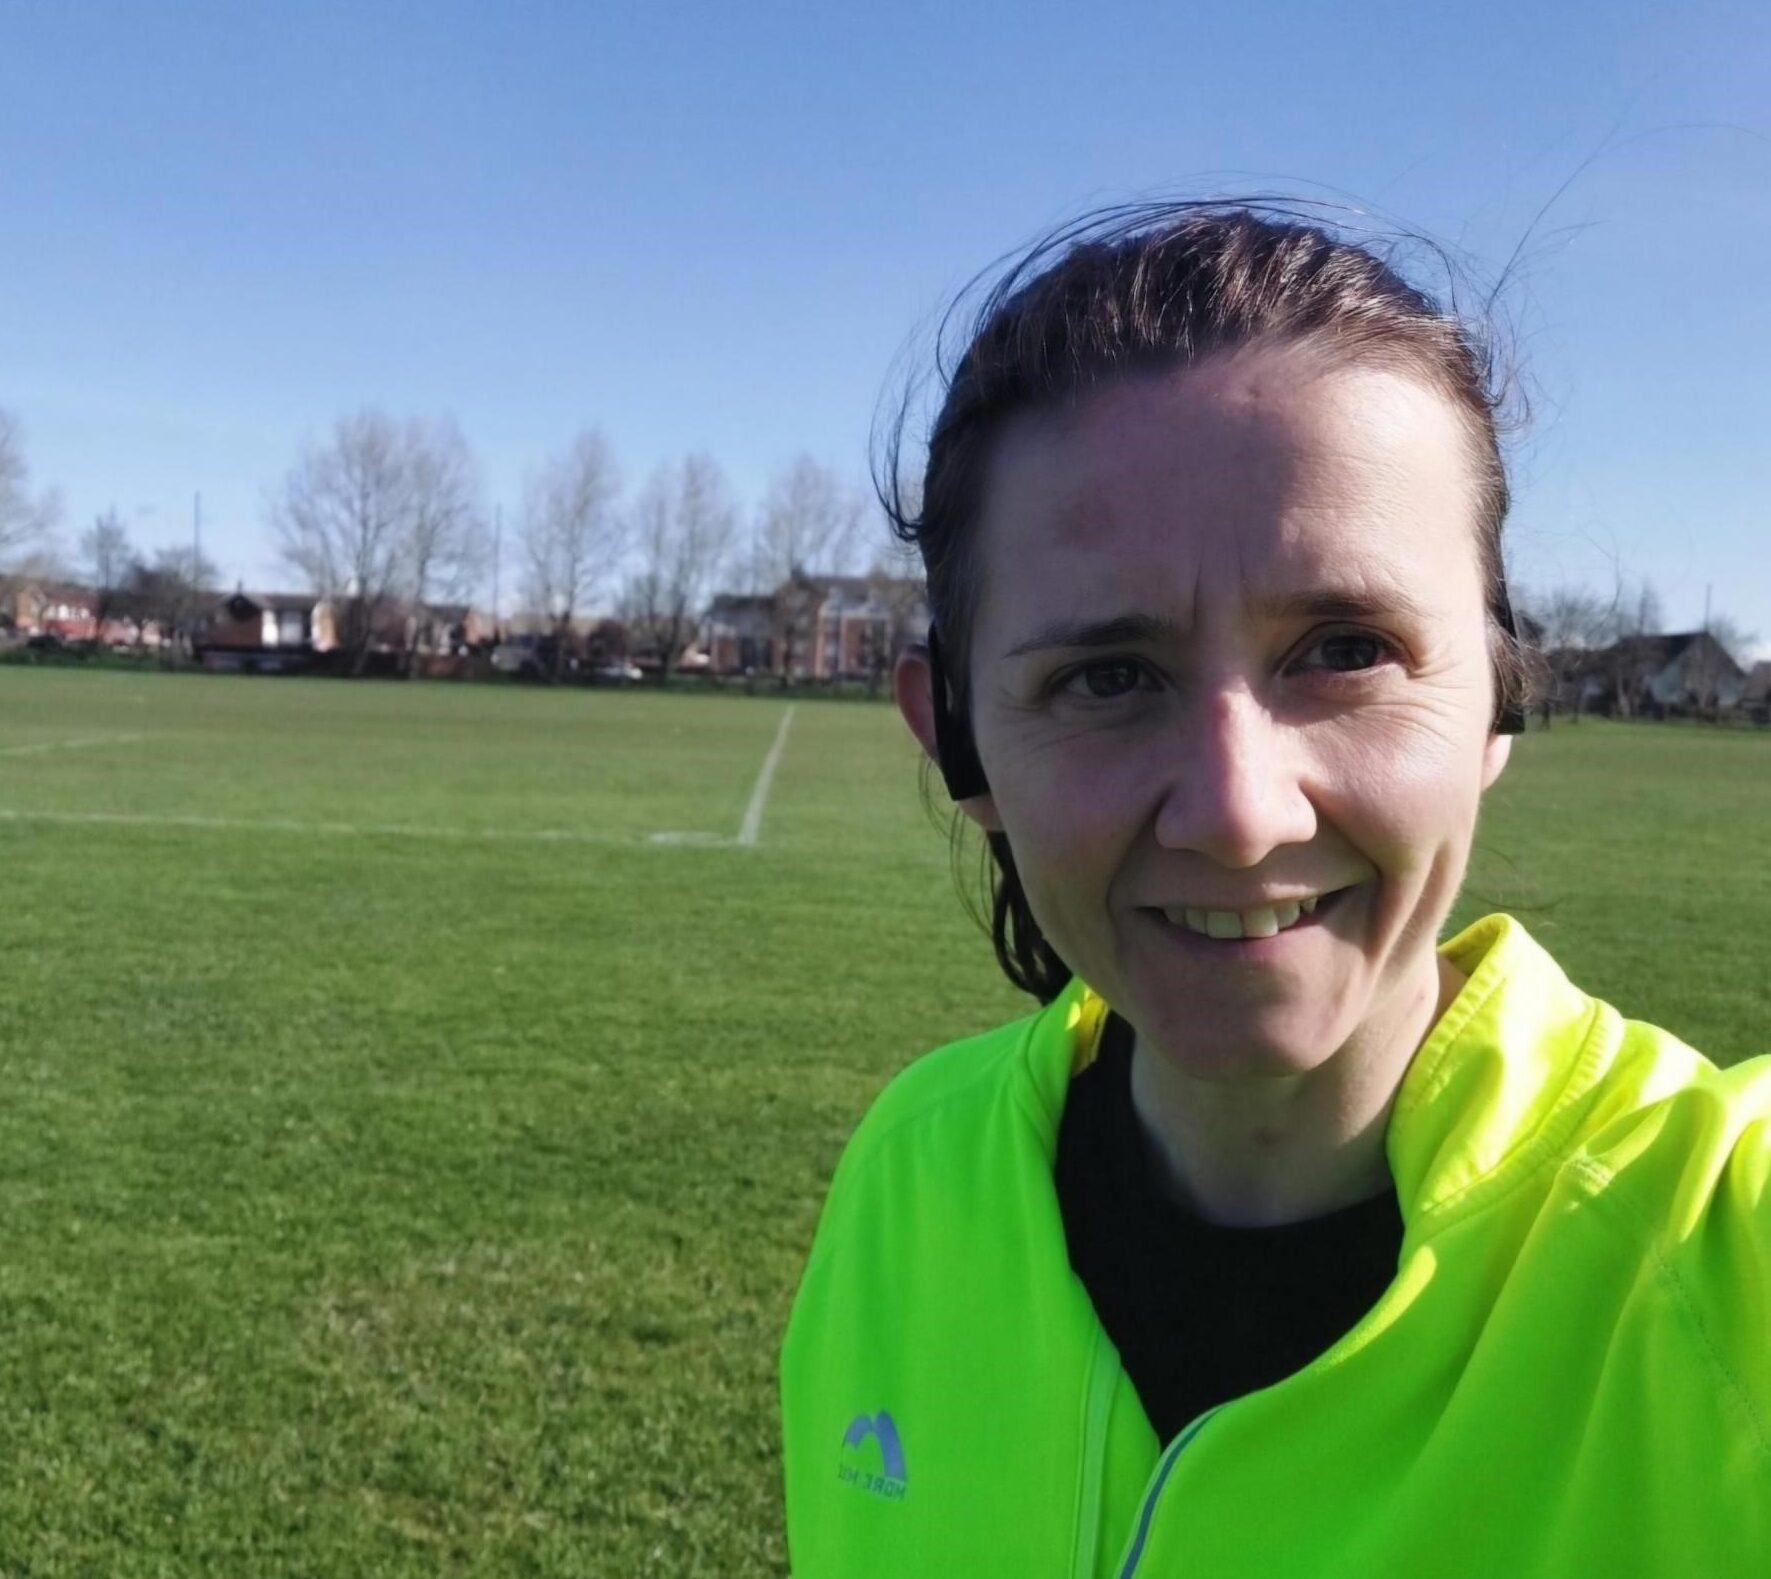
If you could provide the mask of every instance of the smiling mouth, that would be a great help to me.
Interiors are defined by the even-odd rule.
[[[1242,911],[1207,910],[1188,907],[1164,908],[1159,913],[1173,926],[1215,941],[1233,941],[1270,938],[1311,923],[1334,905],[1347,890],[1341,889],[1326,894]]]

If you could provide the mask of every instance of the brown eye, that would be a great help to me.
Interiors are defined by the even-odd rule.
[[[1062,688],[1074,694],[1080,694],[1096,700],[1108,700],[1124,696],[1138,689],[1144,677],[1140,665],[1131,661],[1115,659],[1097,661],[1080,666],[1065,677]]]
[[[1390,644],[1375,634],[1363,632],[1342,632],[1326,636],[1312,645],[1306,653],[1304,667],[1338,673],[1356,672],[1372,668],[1385,661],[1393,653]]]

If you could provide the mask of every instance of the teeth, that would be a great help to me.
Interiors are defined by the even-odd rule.
[[[1312,896],[1299,901],[1299,906],[1303,914],[1312,914],[1316,910],[1319,896]]]
[[[1283,902],[1269,907],[1259,907],[1245,912],[1211,911],[1195,908],[1175,908],[1163,912],[1170,923],[1215,939],[1268,938],[1286,930],[1316,909],[1317,897]]]
[[[1276,911],[1270,907],[1263,907],[1242,914],[1241,923],[1242,934],[1247,937],[1256,938],[1276,936],[1280,929]]]

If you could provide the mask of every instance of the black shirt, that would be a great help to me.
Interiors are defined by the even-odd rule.
[[[1072,1267],[1082,1281],[1163,1444],[1206,1409],[1284,1378],[1314,1360],[1356,1324],[1395,1276],[1403,1225],[1395,1191],[1312,1220],[1267,1228],[1225,1228],[1204,1222],[1168,1198],[1130,1096],[1132,1033],[1124,1021],[1111,1017],[1096,1061],[1072,1081],[1057,1140],[1056,1181]]]

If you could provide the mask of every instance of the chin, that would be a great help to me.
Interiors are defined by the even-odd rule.
[[[1135,1009],[1125,1015],[1137,1029],[1140,1043],[1188,1078],[1212,1082],[1281,1079],[1306,1074],[1328,1062],[1351,1035],[1334,1020],[1318,1015],[1270,1012],[1213,1023],[1178,1008],[1137,1020]]]

